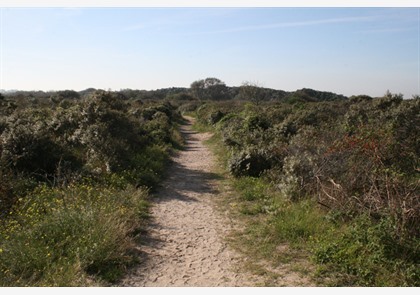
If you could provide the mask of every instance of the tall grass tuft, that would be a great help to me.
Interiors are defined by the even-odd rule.
[[[304,200],[291,204],[282,208],[278,212],[272,219],[272,229],[278,243],[288,242],[293,246],[298,248],[309,241],[314,237],[322,234],[326,231],[330,229],[332,225],[326,220],[324,213],[317,208],[312,200]]]

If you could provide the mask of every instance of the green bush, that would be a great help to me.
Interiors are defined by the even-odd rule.
[[[257,177],[261,175],[265,171],[271,168],[271,155],[267,151],[263,151],[255,149],[247,151],[244,151],[232,158],[229,163],[229,169],[232,174],[237,177],[242,176],[246,176]]]
[[[70,286],[105,285],[117,281],[124,269],[134,259],[129,255],[133,247],[132,237],[137,234],[142,220],[148,216],[147,190],[155,188],[163,176],[171,149],[183,144],[176,125],[182,121],[174,106],[166,102],[149,100],[146,104],[133,103],[120,93],[93,90],[76,99],[54,97],[34,103],[25,103],[25,97],[19,97],[12,108],[7,104],[0,104],[1,121],[0,126],[0,286]],[[75,93],[62,92],[57,95],[75,95]]]
[[[239,211],[250,218],[249,232],[254,232],[254,240],[265,241],[257,250],[267,246],[272,251],[279,244],[287,242],[308,249],[308,241],[312,240],[319,242],[319,248],[314,247],[315,263],[325,264],[324,275],[339,276],[335,284],[346,286],[418,286],[418,248],[420,207],[418,178],[420,145],[419,99],[402,100],[401,96],[388,93],[382,98],[354,97],[348,101],[340,99],[326,102],[304,102],[306,98],[290,103],[269,103],[260,105],[231,103],[230,107],[225,103],[209,103],[197,109],[198,120],[220,110],[226,114],[213,128],[227,150],[228,169],[238,182],[248,184],[247,189],[240,187]],[[245,176],[252,176],[278,192],[259,194],[258,181],[249,182]],[[398,268],[395,278],[386,283],[386,277]]]

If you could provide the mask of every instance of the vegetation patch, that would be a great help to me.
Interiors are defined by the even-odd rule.
[[[72,185],[64,189],[52,188],[45,186],[38,187],[31,196],[19,200],[12,218],[6,221],[1,232],[1,240],[0,271],[2,275],[2,286],[67,286],[96,285],[94,276],[106,282],[116,282],[127,263],[133,263],[133,257],[129,255],[129,251],[133,245],[132,234],[136,228],[140,227],[148,206],[147,199],[147,191],[128,187],[124,190],[104,189],[88,185]]]
[[[148,195],[162,179],[172,150],[182,146],[182,139],[176,127],[183,121],[180,115],[170,103],[161,101],[149,101],[145,103],[130,99],[120,93],[97,90],[82,95],[74,92],[60,92],[51,96],[49,100],[28,100],[9,98],[0,105],[1,121],[0,126],[0,286],[104,286],[118,282],[128,266],[136,261],[133,252],[135,239],[148,216]]]
[[[192,82],[190,89],[175,88],[152,91],[123,90],[118,92],[89,89],[80,92],[70,91],[25,93],[19,92],[0,96],[0,286],[102,286],[117,282],[126,267],[135,261],[131,253],[132,243],[148,214],[148,192],[154,189],[164,177],[166,165],[173,149],[182,148],[183,142],[177,126],[183,122],[181,112],[196,117],[195,130],[215,132],[210,142],[222,162],[234,191],[226,202],[245,225],[238,248],[255,261],[269,260],[276,267],[283,263],[294,263],[299,270],[301,260],[311,261],[316,267],[313,277],[320,285],[343,286],[419,286],[420,252],[420,189],[419,185],[420,149],[420,101],[418,95],[410,99],[388,92],[382,97],[356,96],[348,98],[332,93],[306,89],[289,92],[273,90],[246,83],[240,87],[228,87],[216,77]]]
[[[216,134],[214,138],[216,149],[223,149],[222,161],[232,176],[232,183],[238,195],[231,200],[234,209],[246,222],[247,226],[240,240],[248,246],[242,248],[251,257],[275,261],[287,251],[291,260],[298,261],[302,256],[314,263],[318,270],[313,277],[320,285],[347,286],[419,286],[419,254],[420,244],[419,219],[420,213],[418,172],[420,125],[418,114],[420,110],[420,101],[416,98],[403,100],[401,95],[387,93],[381,98],[361,97],[343,98],[328,94],[317,96],[316,92],[304,90],[289,101],[270,103],[261,101],[257,103],[219,102],[207,103],[195,110],[198,123],[212,129]],[[218,114],[218,120],[208,121],[212,114]],[[309,100],[308,95],[317,98]]]

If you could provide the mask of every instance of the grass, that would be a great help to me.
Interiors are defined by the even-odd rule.
[[[2,221],[0,225],[0,286],[108,286],[117,282],[124,274],[126,268],[137,261],[133,253],[134,241],[140,233],[145,221],[149,216],[149,190],[156,187],[164,176],[164,171],[169,160],[169,148],[157,146],[151,146],[136,155],[132,160],[133,169],[107,175],[99,179],[86,179],[64,187],[51,187],[41,184],[28,194],[19,199],[9,217]]]
[[[52,187],[41,183],[31,192],[20,198],[8,217],[0,225],[0,286],[107,286],[116,283],[124,274],[126,268],[137,261],[133,252],[134,242],[149,215],[149,188],[154,188],[162,179],[169,157],[169,151],[167,147],[152,146],[136,154],[132,161],[133,169],[105,175],[99,179],[84,179],[76,183],[61,187]]]
[[[312,249],[313,259],[319,266],[317,274],[322,275],[328,274],[336,276],[336,280],[330,283],[334,286],[371,286],[392,287],[396,286],[413,287],[420,287],[419,249],[419,240],[414,238],[403,242],[397,237],[393,236],[395,223],[391,218],[385,218],[378,222],[373,221],[368,215],[361,215],[339,230],[330,231],[319,237],[313,239]]]
[[[122,274],[126,265],[132,263],[134,258],[129,255],[133,239],[132,233],[141,226],[142,222],[147,215],[147,192],[143,189],[128,188],[124,190],[119,190],[95,187],[87,185],[78,185],[64,189],[41,187],[30,198],[26,198],[26,203],[20,205],[13,218],[9,220],[7,224],[2,227],[0,249],[0,286],[100,286],[115,282]]]

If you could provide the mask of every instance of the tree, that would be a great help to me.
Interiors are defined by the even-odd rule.
[[[205,79],[195,81],[191,84],[190,88],[191,94],[200,100],[210,99],[211,100],[221,100],[229,98],[228,91],[228,87],[219,79],[210,77]]]
[[[77,92],[73,90],[65,90],[61,91],[57,91],[56,95],[62,99],[78,99],[80,98],[80,94]]]
[[[241,99],[252,101],[253,103],[258,104],[265,99],[265,93],[259,84],[247,81],[245,81],[245,83],[244,81],[240,87],[239,94],[239,95]]]
[[[194,81],[190,86],[190,90],[192,95],[196,97],[197,99],[201,100],[205,99],[204,95],[205,93],[204,80],[197,80],[199,81]]]

